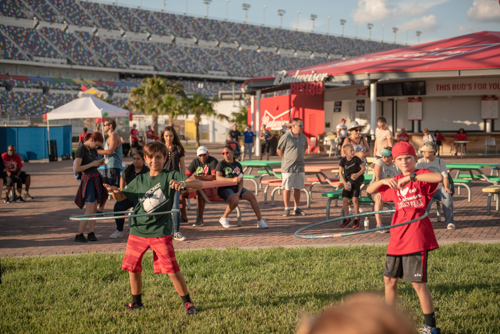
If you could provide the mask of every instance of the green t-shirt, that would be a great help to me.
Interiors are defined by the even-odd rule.
[[[134,214],[141,214],[155,212],[170,211],[172,208],[175,194],[175,190],[170,188],[169,184],[171,180],[185,181],[188,176],[177,171],[167,170],[163,169],[157,176],[151,177],[148,173],[139,175],[122,190],[124,194],[133,203],[136,199],[140,200],[134,209]],[[131,218],[130,231],[131,235],[148,238],[167,236],[172,235],[172,218],[170,213],[164,215],[146,216]]]

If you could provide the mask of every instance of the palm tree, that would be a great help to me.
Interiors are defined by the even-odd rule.
[[[176,100],[181,100],[185,99],[184,86],[180,83],[168,84],[167,79],[155,76],[143,79],[140,85],[131,89],[129,94],[129,98],[127,105],[133,112],[142,112],[147,115],[152,115],[152,127],[157,133],[158,117],[159,114],[168,114],[171,125],[178,115],[179,115],[181,109],[177,103],[172,103]]]
[[[218,101],[215,99],[210,100],[210,98],[205,96],[201,94],[195,93],[192,98],[187,99],[190,114],[194,115],[194,119],[196,130],[196,145],[200,146],[199,128],[201,120],[202,115],[213,117],[220,121],[228,121],[229,117],[225,115],[216,112],[213,107],[213,103]]]
[[[248,109],[246,105],[242,105],[239,110],[238,112],[232,112],[232,116],[231,121],[232,122],[238,125],[238,129],[242,132],[247,125],[248,123]]]

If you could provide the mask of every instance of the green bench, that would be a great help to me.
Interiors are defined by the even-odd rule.
[[[257,197],[258,193],[259,185],[255,179],[259,179],[259,184],[261,176],[259,175],[248,174],[244,174],[243,177],[244,180],[247,180],[252,182],[253,184],[254,182],[255,190],[255,194]]]
[[[338,207],[338,202],[339,200],[343,200],[342,195],[343,190],[339,189],[341,190],[337,190],[325,193],[322,194],[322,197],[326,197],[328,198],[326,208],[326,220],[330,220],[330,213],[331,203],[334,199],[335,201],[335,207]],[[365,203],[375,204],[374,203],[374,201],[368,197],[363,197],[363,196],[358,199],[360,204]],[[389,204],[384,202],[384,206],[388,208],[389,210],[393,209],[392,205]],[[343,210],[340,216],[344,216]],[[372,206],[372,211],[374,211],[373,204]]]
[[[460,196],[460,191],[461,187],[463,187],[467,189],[468,193],[468,202],[471,202],[471,190],[469,185],[467,185],[473,181],[469,178],[470,179],[453,179],[454,186],[457,188],[457,192]]]
[[[265,170],[260,170],[259,169],[258,174],[262,174],[259,177],[259,187],[262,188],[262,184],[261,182],[264,177],[269,176],[273,176],[277,178],[281,178],[282,176],[282,174],[281,173],[277,173],[271,172],[270,174]]]

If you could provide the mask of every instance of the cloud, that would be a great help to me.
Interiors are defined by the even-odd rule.
[[[391,15],[392,9],[387,6],[387,0],[358,0],[358,8],[354,14],[353,17],[355,21],[364,22],[384,20]]]
[[[358,7],[353,15],[354,20],[362,23],[367,22],[373,22],[380,21],[396,17],[400,18],[403,17],[413,17],[421,15],[429,14],[430,10],[434,7],[450,1],[451,0],[422,0],[417,3],[413,0],[402,1],[395,5],[388,5],[388,0],[358,0]]]
[[[467,12],[467,16],[470,21],[483,23],[486,22],[496,23],[500,23],[500,4],[495,0],[474,0],[471,8]]]
[[[432,32],[436,31],[439,26],[435,17],[433,14],[414,19],[405,23],[398,25],[399,30],[402,32],[418,30],[424,32]]]

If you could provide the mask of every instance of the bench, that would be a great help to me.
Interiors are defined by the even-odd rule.
[[[312,183],[304,182],[304,188],[300,190],[306,194],[307,206],[307,208],[310,208],[311,196],[312,188],[314,184]],[[275,188],[271,193],[271,205],[274,206],[274,196],[275,192],[283,190],[282,185],[282,181],[280,180],[281,181],[277,182],[272,183],[272,182],[266,186],[266,190],[269,186],[275,186]],[[309,187],[309,190],[306,189],[306,187]],[[293,196],[294,195],[290,196],[293,197]]]
[[[208,198],[204,191],[198,190],[195,192],[205,200],[206,204],[222,204],[226,205],[229,203],[217,196]],[[238,222],[237,226],[241,226],[241,219],[242,221],[241,215],[241,211],[238,205],[235,209],[237,216]],[[197,210],[197,216],[199,216],[198,209]]]
[[[494,185],[490,186],[489,186],[482,189],[482,192],[487,193],[488,193],[487,206],[487,214],[489,215],[491,211],[491,198],[493,194],[493,196],[496,202],[496,211],[500,210],[499,209],[499,202],[500,186]]]
[[[490,176],[493,176],[495,172],[498,177],[500,177],[500,166],[490,166],[489,168],[491,169]]]
[[[458,179],[466,179],[470,180],[472,179],[470,174],[459,174],[457,178]],[[473,179],[476,180],[480,180],[482,179],[481,175],[473,174],[471,175],[473,175]]]
[[[263,178],[269,176],[273,176],[277,178],[281,178],[282,176],[282,174],[280,173],[273,173],[275,172],[268,173],[268,171],[266,170],[260,170],[259,169],[258,174],[263,174],[260,177],[259,182],[260,186],[259,186],[262,190],[262,184],[261,182]]]
[[[262,177],[258,175],[248,174],[244,174],[243,177],[244,180],[247,180],[253,182],[255,187],[255,194],[257,197],[258,193],[259,185],[255,179],[259,179],[259,184]]]
[[[264,190],[264,204],[267,204],[267,193],[270,186],[280,186],[282,182],[282,179],[278,178],[273,179],[263,180],[262,179],[261,184],[266,186]],[[275,185],[276,184],[278,185]]]
[[[342,195],[343,190],[336,190],[331,192],[323,193],[322,196],[328,198],[327,202],[326,211],[326,220],[330,220],[330,213],[331,203],[334,199],[335,201],[335,207],[339,206],[338,205],[338,200],[343,200]],[[367,203],[372,204],[372,211],[374,211],[374,206],[375,202],[373,200],[368,197],[363,197],[363,196],[358,199],[361,207],[362,202],[363,203]],[[392,205],[386,202],[383,203],[384,207],[386,207],[389,211],[393,209]],[[343,210],[342,208],[341,215],[339,216],[344,216]]]
[[[471,190],[469,185],[467,184],[472,182],[472,180],[468,179],[453,179],[454,185],[456,188],[457,186],[457,192],[460,196],[460,191],[461,187],[465,187],[467,189],[468,193],[468,202],[471,202]]]

